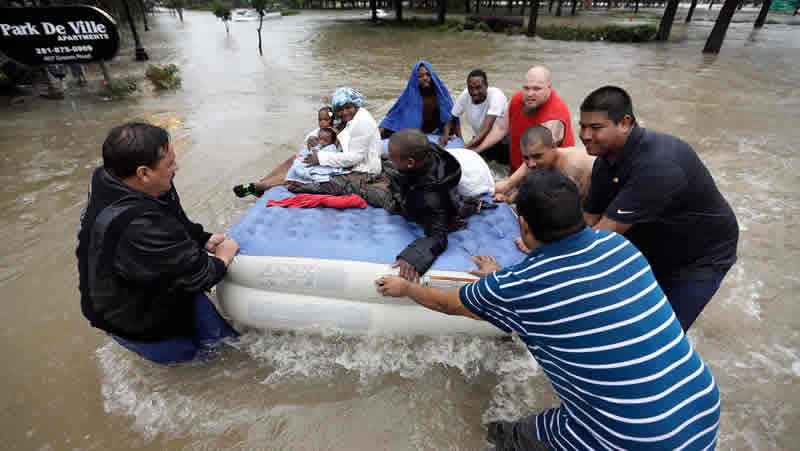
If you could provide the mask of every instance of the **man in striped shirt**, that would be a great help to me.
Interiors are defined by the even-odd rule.
[[[394,276],[385,276],[375,281],[379,291],[388,296],[409,296],[422,305],[444,313],[486,320],[505,331],[517,333],[549,377],[562,405],[512,422],[494,422],[489,425],[489,440],[502,450],[555,449],[575,450],[586,449],[612,450],[631,449],[713,449],[716,444],[720,413],[720,395],[709,371],[687,341],[671,307],[642,254],[621,235],[608,231],[596,231],[585,226],[577,186],[562,174],[554,171],[538,171],[525,178],[516,199],[522,238],[531,251],[519,264],[500,269],[491,257],[482,256],[475,259],[486,276],[457,290],[447,291],[412,283]]]

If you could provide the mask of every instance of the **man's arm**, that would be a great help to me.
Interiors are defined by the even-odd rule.
[[[633,225],[623,223],[610,219],[606,216],[602,216],[592,227],[596,230],[607,230],[615,232],[619,234],[624,234]],[[588,214],[584,212],[584,216],[585,218]],[[598,215],[592,215],[595,216],[600,216]]]
[[[419,207],[414,219],[423,224],[425,236],[416,239],[399,254],[397,259],[406,261],[414,268],[419,275],[424,274],[430,267],[438,256],[447,248],[448,242],[449,217],[447,206],[450,197],[445,193],[437,192],[427,192],[422,201],[426,204]]]
[[[507,106],[503,117],[497,118],[494,122],[492,127],[487,135],[477,147],[473,149],[475,152],[480,153],[493,146],[509,134],[509,106]]]
[[[510,192],[514,188],[518,187],[527,175],[528,175],[529,171],[527,165],[523,164],[507,179],[500,182],[496,183],[495,188],[495,192],[500,194],[504,194]]]
[[[209,289],[223,278],[226,272],[226,266],[230,261],[238,248],[234,240],[225,240],[217,246],[216,256],[209,255],[204,247],[193,240],[186,238],[183,227],[175,219],[154,214],[148,214],[131,222],[120,238],[113,264],[115,272],[124,279],[136,284],[165,284],[165,289],[176,289],[198,292]]]
[[[394,297],[406,296],[411,298],[421,305],[425,307],[445,314],[462,316],[478,320],[483,320],[473,313],[463,305],[460,299],[458,290],[447,290],[431,287],[426,287],[419,284],[410,282],[402,278],[395,276],[384,276],[375,281],[378,291],[385,296],[396,296]]]
[[[495,122],[498,118],[498,116],[491,115],[487,115],[484,119],[479,132],[477,136],[474,137],[466,147],[469,148],[475,147],[481,144],[490,132]]]
[[[452,118],[447,121],[443,127],[442,132],[438,140],[438,143],[441,147],[445,147],[448,141],[450,136],[450,132],[456,119]]]

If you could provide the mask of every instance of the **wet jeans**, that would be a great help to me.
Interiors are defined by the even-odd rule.
[[[701,279],[675,279],[663,278],[657,281],[666,295],[684,331],[687,331],[716,292],[730,267],[720,267],[712,270],[708,276]]]
[[[194,326],[191,336],[177,336],[155,342],[137,342],[129,340],[110,334],[112,338],[124,347],[155,363],[166,364],[175,363],[192,360],[205,354],[212,345],[227,337],[234,337],[238,335],[219,314],[213,304],[205,294],[201,293],[194,301]]]

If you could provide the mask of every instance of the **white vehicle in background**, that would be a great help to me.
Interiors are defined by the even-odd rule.
[[[232,12],[232,20],[237,22],[244,21],[255,21],[259,20],[259,15],[257,11],[253,9],[234,9]],[[280,12],[268,12],[264,14],[264,20],[279,19],[281,16]]]

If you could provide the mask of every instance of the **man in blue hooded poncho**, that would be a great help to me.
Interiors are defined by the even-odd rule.
[[[410,78],[406,87],[380,124],[381,137],[385,139],[396,131],[412,128],[421,129],[424,133],[428,134],[441,132],[442,128],[452,117],[451,113],[453,106],[452,98],[448,89],[435,73],[429,63],[425,61],[420,61],[415,64]]]

